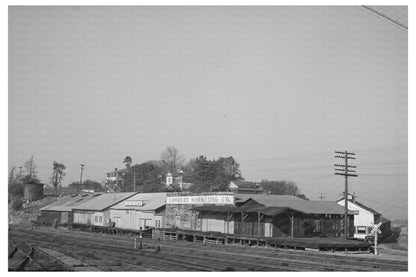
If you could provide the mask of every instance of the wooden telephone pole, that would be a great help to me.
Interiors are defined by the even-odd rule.
[[[82,185],[82,177],[83,171],[85,164],[80,164],[81,168],[80,181],[77,189],[77,193],[79,196],[80,192],[80,189]]]
[[[345,184],[344,199],[345,203],[344,224],[344,238],[347,239],[348,235],[348,230],[349,226],[348,221],[348,177],[358,177],[355,170],[350,170],[350,168],[356,168],[356,166],[350,165],[348,164],[348,160],[351,159],[357,159],[354,157],[356,153],[351,153],[347,151],[335,151],[336,154],[340,154],[335,156],[335,158],[339,158],[344,160],[344,164],[335,164],[335,171],[342,171],[340,172],[335,172],[335,175],[339,175],[344,176],[345,180]]]

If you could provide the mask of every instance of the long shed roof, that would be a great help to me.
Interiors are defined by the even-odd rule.
[[[344,214],[344,208],[335,202],[331,201],[313,201],[305,200],[295,196],[289,195],[272,195],[254,194],[250,194],[244,198],[250,199],[254,200],[257,203],[262,205],[266,207],[284,207],[288,208],[305,213],[310,214]],[[348,214],[354,214],[354,211],[349,210]],[[238,198],[246,196],[241,194],[238,194]]]
[[[73,208],[75,210],[86,210],[101,211],[110,207],[138,193],[136,192],[126,192],[122,193],[106,193],[101,195],[94,198],[89,201],[79,205]]]
[[[224,206],[217,206],[211,205],[213,206],[206,205],[208,206],[201,206],[195,207],[192,209],[201,212],[230,212],[234,213],[239,212],[259,212],[259,213],[271,216],[288,212],[296,212],[295,210],[285,207],[268,207],[266,208],[262,206],[252,206],[248,207],[240,206],[242,207]]]
[[[380,215],[382,214],[369,207],[357,201],[354,201],[350,199],[347,200],[349,201],[347,202],[352,203],[372,213],[376,215]],[[345,203],[343,202],[344,200],[345,202],[344,197],[340,199],[335,202],[339,203],[341,202],[341,204]]]
[[[83,196],[78,195],[74,196],[66,196],[62,197],[46,206],[40,209],[40,211],[56,211],[63,212],[72,211],[72,209],[83,204],[87,202],[95,197],[98,197],[99,194],[91,195],[93,194],[88,194],[86,195],[81,195]]]
[[[161,193],[140,193],[133,196],[111,207],[111,209],[124,210],[131,210],[152,211],[157,210],[166,204],[166,199],[167,193],[163,192]],[[139,206],[137,205],[128,205],[127,201],[141,201],[143,204]]]

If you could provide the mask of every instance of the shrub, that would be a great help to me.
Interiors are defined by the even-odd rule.
[[[19,198],[14,198],[12,201],[11,206],[13,210],[17,211],[22,209],[23,201]]]
[[[13,197],[11,198],[23,197],[24,193],[24,185],[21,183],[13,183],[9,185],[8,190],[9,194]]]

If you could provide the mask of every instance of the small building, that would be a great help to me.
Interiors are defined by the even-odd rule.
[[[40,183],[36,183],[35,182],[31,183],[28,183],[24,184],[24,198],[25,202],[37,201],[43,198],[44,194],[43,190],[44,184]]]
[[[89,201],[77,206],[73,208],[74,216],[74,224],[81,224],[101,226],[110,226],[110,208],[115,205],[131,197],[138,192],[125,192],[123,193],[105,193],[93,198]]]
[[[367,206],[355,200],[355,196],[350,194],[348,197],[348,209],[356,212],[354,216],[354,238],[361,239],[365,239],[366,236],[370,236],[373,224],[377,224],[381,221],[383,224],[383,229],[390,229],[390,221],[382,217],[382,214]],[[335,202],[339,205],[343,207],[345,206],[345,201],[344,197]]]
[[[126,229],[136,230],[154,228],[164,228],[164,223],[163,218],[164,218],[166,202],[166,193],[162,192],[163,193],[139,193],[117,204],[110,208],[110,218],[112,222],[115,222],[115,227]]]
[[[229,187],[229,190],[237,194],[241,194],[245,193],[250,194],[259,194],[263,193],[263,189],[258,184],[254,182],[244,181],[231,181],[228,187]]]
[[[41,223],[45,225],[50,226],[54,224],[61,225],[72,224],[74,219],[73,212],[73,208],[86,202],[99,195],[99,194],[92,195],[92,194],[75,195],[70,196],[66,196],[58,198],[57,200],[46,206],[40,209],[40,218],[37,220]]]

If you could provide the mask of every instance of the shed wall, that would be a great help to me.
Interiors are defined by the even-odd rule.
[[[88,225],[92,224],[94,212],[92,211],[74,211],[74,223],[79,224],[84,224]]]
[[[54,223],[55,219],[57,224],[61,224],[61,219],[62,215],[61,212],[57,211],[53,211],[43,210],[41,211],[40,222],[45,225],[50,226]]]
[[[116,227],[121,228],[137,230],[151,228],[163,228],[163,215],[158,215],[153,211],[148,211],[126,210],[120,210],[110,209],[110,215],[111,221],[116,222]]]
[[[230,219],[228,223],[227,220],[227,216],[226,214],[218,213],[199,213],[199,220],[201,223],[201,231],[208,232],[218,232],[223,233],[234,234],[234,220]]]

